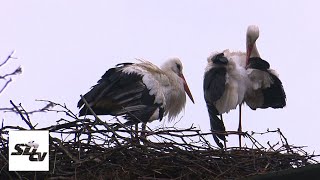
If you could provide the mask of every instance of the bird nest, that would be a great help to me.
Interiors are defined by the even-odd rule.
[[[10,179],[107,179],[238,179],[266,173],[305,166],[317,163],[314,156],[309,154],[300,147],[289,145],[286,138],[279,129],[261,133],[247,132],[241,133],[252,143],[252,147],[231,147],[222,150],[208,142],[212,139],[211,132],[206,133],[193,126],[183,129],[172,127],[164,127],[148,130],[141,135],[141,131],[123,126],[115,117],[113,123],[109,121],[104,122],[95,115],[93,119],[85,118],[79,118],[64,105],[58,104],[47,100],[48,105],[38,111],[26,112],[21,106],[17,106],[12,102],[13,108],[1,109],[17,113],[28,128],[17,126],[2,126],[0,130],[0,170],[1,178]],[[16,172],[8,171],[8,130],[25,130],[27,129],[50,130],[49,149],[50,149],[49,164],[50,170],[46,172]],[[67,114],[67,117],[58,120],[56,124],[48,127],[38,128],[32,124],[29,114],[40,112],[52,112],[51,111]],[[279,141],[272,146],[269,142],[265,147],[256,140],[255,136],[263,136],[274,132],[279,135]],[[227,132],[230,136],[238,134],[237,132]],[[115,128],[115,123],[120,124],[120,128]]]

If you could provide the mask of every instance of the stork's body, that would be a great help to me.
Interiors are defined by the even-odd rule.
[[[203,88],[204,90],[204,97],[206,102],[209,115],[210,119],[211,131],[225,131],[224,122],[217,116],[228,112],[233,109],[234,109],[243,102],[248,84],[249,80],[248,80],[245,67],[241,65],[242,59],[245,59],[246,55],[245,53],[237,52],[231,52],[228,50],[226,50],[221,53],[215,53],[207,58],[208,63],[205,71]],[[226,141],[225,136],[226,135],[220,134],[217,135],[213,134],[213,137],[218,146],[222,148],[223,146],[219,139]]]
[[[256,46],[256,41],[259,36],[259,28],[256,26],[249,26],[247,32],[247,53],[246,66],[248,77],[250,80],[250,86],[247,91],[245,99],[246,104],[252,109],[254,110],[258,108],[283,108],[286,104],[286,97],[284,89],[281,81],[278,76],[278,73],[274,70],[270,68],[270,64],[266,61],[261,58]]]
[[[105,115],[122,116],[128,120],[128,124],[146,123],[155,120],[161,120],[164,116],[168,115],[168,119],[171,120],[177,116],[184,107],[186,102],[185,91],[193,102],[193,99],[189,89],[182,73],[182,64],[178,58],[173,58],[164,63],[162,67],[160,68],[147,61],[142,61],[139,63],[125,63],[119,64],[115,67],[108,70],[91,90],[83,96],[88,102],[93,111],[98,115]],[[82,100],[78,101],[78,107],[81,108],[79,116],[92,114],[87,109]]]
[[[247,77],[249,80],[244,100],[245,102],[251,109],[256,110],[258,107],[263,109],[271,107],[272,108],[283,108],[286,104],[286,97],[284,89],[281,81],[278,77],[277,71],[270,69],[270,65],[266,60],[261,59],[256,45],[256,41],[259,36],[259,27],[252,25],[247,28],[246,43],[246,55],[245,64],[243,58],[241,58],[241,66],[245,66],[247,73]],[[242,133],[242,126],[241,117],[239,119],[239,126],[238,131]],[[239,135],[239,145],[241,148],[241,135]],[[241,108],[239,111],[241,115]]]
[[[270,68],[269,63],[261,58],[255,43],[259,36],[259,30],[257,26],[249,26],[247,32],[247,43],[246,41],[247,52],[230,52],[226,49],[222,54],[216,53],[210,56],[209,55],[204,81],[204,94],[210,118],[211,129],[214,131],[226,131],[222,120],[217,116],[228,112],[232,109],[235,109],[239,104],[239,124],[238,131],[242,133],[241,103],[245,102],[250,108],[254,110],[258,108],[283,108],[286,104],[286,97],[281,80],[279,79],[276,71]],[[225,141],[225,135],[213,135],[214,139],[219,146],[223,147],[218,138]],[[241,148],[241,133],[239,136],[239,145]]]

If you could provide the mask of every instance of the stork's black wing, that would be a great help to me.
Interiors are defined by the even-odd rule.
[[[284,108],[282,107],[286,106],[286,95],[281,81],[278,77],[273,74],[269,72],[270,77],[271,77],[273,82],[270,87],[263,89],[262,91],[264,98],[264,102],[262,107],[260,108],[266,108],[270,107],[275,108]]]
[[[208,102],[212,103],[214,102],[221,98],[225,90],[226,78],[226,68],[224,67],[221,67],[217,68],[213,68],[207,72],[205,74],[203,87],[204,93],[204,97],[207,103]]]
[[[249,59],[248,63],[247,68],[257,69],[265,71],[269,69],[270,68],[270,64],[266,61],[262,59],[259,57],[253,57]]]
[[[263,103],[261,107],[256,107],[259,108],[270,108],[268,107],[275,108],[283,108],[286,104],[286,96],[281,80],[269,70],[270,66],[268,62],[264,60],[259,57],[254,57],[249,59],[249,63],[247,67],[248,68],[256,69],[267,72],[272,80],[272,83],[270,87],[262,89],[263,99]]]
[[[132,65],[132,63],[124,63],[118,65],[114,68],[109,69],[102,77],[98,82],[89,92],[84,95],[84,97],[88,102],[93,111],[98,115],[107,115],[122,116],[126,119],[137,123],[142,121],[146,123],[156,110],[159,110],[159,119],[162,119],[163,113],[162,105],[154,103],[155,97],[154,95],[150,95],[149,90],[146,86],[142,81],[143,75],[135,73],[124,73],[122,70],[124,67]],[[91,113],[86,106],[83,106],[84,103],[81,99],[78,103],[78,107],[81,108],[80,112],[80,116],[85,115],[90,115]]]
[[[206,103],[210,119],[211,130],[214,131],[225,131],[225,127],[223,121],[217,116],[220,114],[216,108],[214,104],[214,102],[221,98],[225,90],[226,78],[226,68],[224,67],[220,67],[218,68],[213,68],[205,73],[203,88],[204,92],[204,96]],[[220,139],[224,141],[226,140],[225,135],[219,134],[213,134],[213,137],[215,141],[220,148],[224,148],[223,147],[222,143],[218,140]]]

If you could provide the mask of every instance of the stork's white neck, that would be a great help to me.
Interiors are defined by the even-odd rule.
[[[250,50],[251,48],[250,57],[246,57],[248,58],[255,57],[260,57],[259,53],[256,46],[256,41],[259,37],[259,30],[258,26],[252,25],[250,25],[247,30],[246,40],[247,50],[247,54],[249,49]]]
[[[260,55],[257,49],[256,44],[255,42],[254,45],[253,45],[251,53],[250,58],[253,57],[260,57]]]

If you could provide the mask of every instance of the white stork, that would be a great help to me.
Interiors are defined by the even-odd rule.
[[[169,121],[175,118],[185,106],[186,100],[185,91],[193,103],[194,101],[191,93],[182,72],[183,67],[181,61],[177,58],[172,58],[167,61],[159,68],[153,64],[147,61],[140,60],[140,63],[123,63],[116,65],[116,67],[109,69],[89,92],[84,95],[84,97],[88,102],[93,111],[98,115],[104,115],[123,116],[127,121],[127,125],[137,124],[142,122],[144,128],[146,123],[158,119],[161,121],[164,116],[168,115],[168,119]],[[79,115],[88,115],[92,114],[89,112],[81,99],[78,103],[78,107],[81,108]]]
[[[208,57],[208,64],[205,71],[204,84],[204,95],[210,119],[211,130],[216,131],[226,131],[222,119],[222,114],[228,112],[232,109],[235,109],[238,104],[239,106],[239,122],[238,131],[242,133],[241,110],[241,106],[244,101],[250,108],[254,110],[258,108],[283,108],[286,104],[286,97],[281,80],[279,79],[275,70],[270,69],[269,63],[265,60],[261,59],[255,43],[259,36],[259,27],[251,25],[247,28],[246,44],[247,52],[231,52],[228,50],[223,51],[223,53],[215,53]],[[214,139],[218,146],[222,148],[223,146],[219,139],[226,141],[225,135],[221,134],[217,135],[213,134]],[[239,145],[241,148],[241,135],[239,135]],[[220,115],[221,119],[217,116]]]
[[[278,77],[278,73],[274,70],[269,68],[271,67],[268,62],[260,58],[260,56],[256,46],[256,41],[259,36],[259,27],[252,25],[247,28],[247,43],[246,41],[247,50],[246,67],[251,86],[248,89],[245,98],[246,103],[251,109],[255,110],[258,108],[283,108],[286,104],[286,97],[284,89],[281,81]]]
[[[225,50],[221,53],[215,52],[207,58],[208,63],[205,71],[203,88],[204,92],[204,96],[206,103],[210,119],[211,131],[218,131],[222,132],[226,130],[222,119],[222,114],[228,112],[236,107],[243,102],[246,91],[249,81],[246,71],[245,67],[240,65],[241,59],[245,60],[246,54],[239,52],[230,52],[229,50]],[[215,141],[220,148],[223,148],[223,144],[218,140],[221,139],[225,144],[226,139],[224,134],[212,134]],[[217,116],[220,115],[221,119]]]

